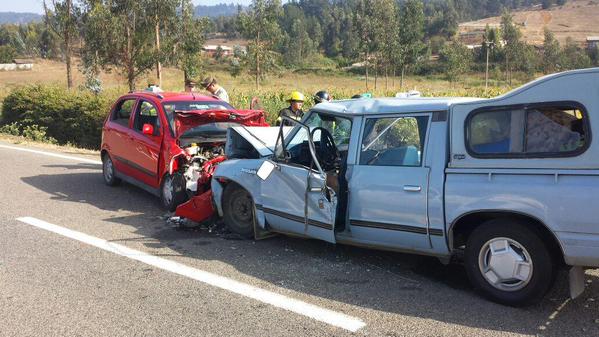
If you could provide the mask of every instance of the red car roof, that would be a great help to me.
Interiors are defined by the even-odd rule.
[[[138,91],[133,93],[134,94],[143,96],[147,97],[156,98],[162,97],[161,102],[180,101],[190,101],[195,100],[208,101],[212,101],[217,102],[221,100],[213,96],[202,94],[186,92],[163,92],[157,93],[142,91]]]

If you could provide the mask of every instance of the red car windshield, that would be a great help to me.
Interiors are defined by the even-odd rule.
[[[175,134],[175,111],[179,111],[218,110],[235,110],[232,106],[227,103],[223,101],[177,101],[173,102],[164,102],[162,103],[169,125],[170,130],[173,135]]]

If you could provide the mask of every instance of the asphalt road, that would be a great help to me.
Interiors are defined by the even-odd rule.
[[[463,269],[458,265],[443,266],[433,258],[369,250],[281,236],[259,241],[241,241],[208,229],[184,230],[166,223],[158,199],[128,184],[110,188],[103,184],[100,165],[88,161],[100,158],[70,153],[62,154],[89,159],[85,161],[49,156],[7,148],[0,141],[0,336],[402,336],[599,336],[599,271],[587,271],[587,290],[575,301],[568,300],[566,277],[562,274],[554,288],[542,303],[524,309],[511,308],[488,302],[471,289]],[[167,270],[161,265],[176,262],[176,268],[215,275],[253,287],[269,291],[265,296],[279,296],[282,303],[275,304]],[[25,223],[22,217],[30,217],[91,236],[102,243],[96,246]],[[317,309],[362,323],[363,327],[354,332],[326,321]],[[281,308],[293,302],[304,309],[294,312]],[[161,261],[153,265],[143,262],[145,257]],[[47,153],[58,150],[40,150]]]

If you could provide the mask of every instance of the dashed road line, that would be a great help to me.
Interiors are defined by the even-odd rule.
[[[33,217],[22,217],[16,219],[23,223],[61,235],[104,250],[125,257],[150,265],[160,269],[193,279],[212,286],[219,288],[283,309],[302,315],[321,322],[353,332],[363,328],[366,324],[358,318],[324,308],[250,285],[222,276],[184,265],[180,263],[136,250],[76,231],[52,224]]]

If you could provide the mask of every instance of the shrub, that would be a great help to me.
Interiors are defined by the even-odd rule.
[[[27,131],[30,136],[35,137],[42,130],[48,138],[53,138],[60,144],[70,143],[87,148],[100,148],[102,123],[112,102],[117,98],[110,95],[94,95],[88,92],[80,91],[71,91],[55,86],[31,85],[17,88],[6,97],[3,103],[1,125],[9,125],[16,122],[22,127],[22,132]]]
[[[15,136],[19,136],[21,135],[20,126],[18,123],[14,122],[13,123],[1,126],[0,127],[0,133]]]
[[[8,45],[4,45],[0,46],[0,63],[12,63],[17,54],[15,49],[12,46]]]
[[[29,125],[24,127],[16,122],[11,123],[0,127],[0,133],[6,134],[14,136],[22,136],[30,140],[48,143],[55,144],[58,142],[52,137],[48,137],[46,133],[47,129],[46,127],[41,127],[37,125]]]

